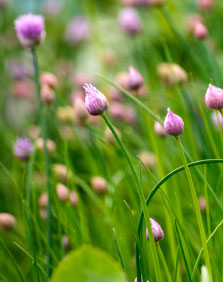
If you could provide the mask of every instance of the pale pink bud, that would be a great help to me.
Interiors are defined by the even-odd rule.
[[[162,138],[165,138],[167,135],[163,126],[157,121],[155,121],[154,126],[154,130],[157,135]]]
[[[31,125],[29,129],[28,136],[29,134],[30,139],[36,139],[39,135],[40,131],[38,126],[34,125]]]
[[[99,124],[101,120],[100,120],[99,116],[95,116],[89,115],[88,118],[88,123],[89,123],[93,125],[98,125]]]
[[[178,65],[174,63],[162,63],[158,65],[157,72],[160,78],[166,83],[170,86],[172,86],[175,84],[181,84],[187,81],[188,79],[188,78],[187,74],[183,68]]]
[[[121,27],[125,32],[131,35],[134,35],[138,33],[142,30],[142,23],[138,13],[134,8],[128,7],[121,10],[118,16],[118,20]]]
[[[153,235],[155,242],[157,242],[164,239],[164,233],[161,227],[154,219],[150,218],[150,222],[152,230]],[[146,230],[146,234],[147,240],[149,240],[149,236],[147,228]]]
[[[90,114],[95,116],[100,115],[108,108],[108,101],[104,94],[103,94],[97,89],[90,84],[85,83],[85,84],[83,87],[85,91],[86,94],[85,99],[85,105],[89,113]]]
[[[78,199],[78,195],[75,191],[71,191],[69,196],[70,198],[70,202],[73,207],[76,207],[78,203],[79,197]]]
[[[56,178],[60,180],[60,181],[64,183],[64,182],[69,181],[72,179],[72,172],[69,170],[68,169],[65,165],[57,163],[53,165],[53,172]]]
[[[2,229],[6,231],[11,231],[9,230],[13,229],[16,224],[16,220],[14,216],[8,213],[0,213],[0,229]]]
[[[121,87],[125,89],[128,89],[128,84],[129,74],[126,72],[119,72],[116,77],[116,83]]]
[[[198,6],[201,10],[205,10],[208,11],[212,9],[214,5],[214,0],[198,0]]]
[[[123,105],[122,104],[117,102],[113,102],[110,107],[109,110],[109,112],[114,119],[122,120],[123,121],[129,123],[134,123],[136,120],[136,115],[133,108],[129,106]]]
[[[77,97],[74,97],[73,106],[75,119],[76,123],[81,125],[84,124],[88,117],[88,112],[85,106],[84,100],[79,96],[75,96]]]
[[[154,153],[145,151],[141,151],[138,156],[139,158],[148,168],[153,169],[156,167],[157,161],[156,157]]]
[[[223,89],[217,87],[212,85],[213,84],[209,84],[209,86],[206,92],[205,97],[205,102],[207,106],[211,109],[213,109],[218,110],[223,108]]]
[[[197,39],[201,40],[207,38],[208,34],[208,31],[206,27],[203,23],[199,22],[197,22],[194,27],[194,35]]]
[[[200,196],[198,200],[200,209],[201,212],[205,212],[206,210],[206,200],[204,196]]]
[[[39,213],[40,213],[40,217],[44,220],[48,219],[47,218],[47,209],[45,208],[40,208]]]
[[[107,182],[103,177],[97,176],[95,178],[94,176],[91,180],[91,185],[92,187],[97,193],[102,194],[106,192],[107,190]]]
[[[62,237],[61,243],[62,241],[62,247],[63,245],[64,249],[69,250],[71,246],[70,247],[70,242],[68,236],[64,235]]]
[[[168,108],[168,113],[164,121],[164,128],[167,134],[175,136],[177,136],[183,133],[184,129],[184,123],[182,119],[182,118],[175,114]]]
[[[43,72],[45,73],[42,73],[40,77],[40,81],[42,86],[45,85],[46,85],[51,88],[54,89],[57,87],[57,79],[55,75],[51,73],[47,72]]]
[[[46,208],[48,204],[48,194],[46,193],[42,193],[39,198],[38,205],[39,203],[40,208]]]
[[[55,95],[52,89],[47,85],[43,85],[43,87],[41,89],[41,98],[44,104],[49,105],[50,105],[54,102],[55,98]]]
[[[56,149],[56,145],[55,142],[49,139],[46,140],[46,145],[47,151],[51,154],[55,153]],[[44,142],[43,138],[38,138],[36,141],[36,145],[37,149],[41,151],[42,153],[44,150]]]
[[[69,191],[67,187],[63,184],[62,183],[58,183],[56,187],[57,195],[60,201],[65,202],[68,200],[69,196]]]
[[[133,90],[137,90],[139,88],[143,85],[143,78],[141,74],[133,67],[131,67],[133,66],[129,67],[128,80],[128,85],[129,89]]]

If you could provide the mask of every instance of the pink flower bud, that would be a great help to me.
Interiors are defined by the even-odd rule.
[[[53,91],[49,86],[45,85],[41,88],[41,98],[44,104],[49,105],[50,105],[54,102],[55,98],[55,95]]]
[[[168,113],[165,119],[164,124],[164,128],[167,134],[175,136],[177,136],[183,133],[184,129],[184,123],[182,119],[182,118],[175,114],[168,108]]]
[[[150,222],[152,230],[152,231],[154,238],[155,242],[157,242],[164,239],[164,233],[161,227],[154,219],[150,218]],[[147,240],[149,240],[149,236],[147,228],[146,230],[146,234]]]
[[[48,203],[48,194],[46,193],[42,193],[39,198],[38,205],[39,203],[40,208],[44,209],[45,208],[47,207]]]
[[[204,196],[200,196],[198,200],[200,209],[200,210],[203,214],[206,210],[206,200]]]
[[[16,220],[14,216],[8,213],[0,213],[0,229],[2,229],[6,231],[11,231],[9,230],[13,229],[16,224]]]
[[[70,43],[70,44],[74,44],[81,43],[89,39],[90,35],[90,27],[88,21],[82,16],[77,16],[77,17],[71,20],[67,27],[65,37],[66,41]]]
[[[40,81],[42,86],[45,85],[46,85],[51,88],[54,89],[57,87],[57,79],[55,75],[51,73],[47,72],[45,72],[41,74]]]
[[[154,153],[145,151],[141,151],[138,156],[138,157],[144,164],[146,166],[151,169],[154,169],[156,166],[157,162],[156,155]]]
[[[15,20],[15,27],[18,39],[23,46],[27,48],[34,48],[34,47],[42,42],[45,36],[45,32],[44,19],[41,15],[26,14],[21,16]]]
[[[198,0],[198,7],[202,10],[208,11],[212,9],[214,5],[214,0]]]
[[[34,140],[35,139],[39,136],[40,131],[38,126],[34,125],[31,125],[29,129],[28,134],[30,138],[30,139]]]
[[[205,102],[207,106],[211,109],[213,109],[218,110],[223,108],[223,89],[217,87],[210,84],[206,92],[205,97]]]
[[[143,78],[141,74],[133,67],[131,67],[133,66],[129,67],[128,80],[128,85],[129,89],[134,90],[136,90],[140,88],[143,84]]]
[[[85,91],[86,94],[85,99],[85,105],[89,113],[90,114],[94,116],[101,115],[108,107],[108,101],[104,94],[103,94],[97,89],[90,84],[85,83],[85,84],[83,87]]]
[[[88,117],[89,116],[87,111],[85,105],[83,98],[82,99],[79,95],[74,97],[73,102],[74,115],[76,123],[80,125],[83,125],[86,121]],[[82,95],[83,97],[83,94]]]
[[[163,126],[157,121],[155,121],[154,126],[154,130],[157,135],[162,138],[165,138],[167,135]]]
[[[107,182],[103,177],[97,176],[95,178],[94,176],[91,180],[91,185],[92,187],[97,193],[102,194],[106,192],[107,190]]]
[[[46,142],[47,151],[51,154],[55,153],[56,150],[56,146],[55,142],[49,139],[47,139]],[[38,138],[36,142],[36,146],[38,150],[40,150],[42,153],[44,150],[44,142],[43,138]]]
[[[207,28],[206,27],[203,23],[199,22],[197,22],[194,27],[194,35],[197,39],[201,40],[207,38],[208,34]]]
[[[66,202],[68,200],[69,196],[69,191],[67,187],[63,184],[62,183],[58,183],[56,187],[57,195],[59,200],[63,202]]]
[[[70,242],[68,237],[65,235],[63,235],[62,238],[61,242],[63,247],[65,248],[63,249],[69,250],[71,246],[70,247]]]
[[[79,197],[78,199],[78,195],[75,191],[71,191],[70,194],[70,202],[73,207],[76,207],[78,203]]]
[[[64,183],[64,182],[69,181],[72,179],[72,172],[69,170],[68,169],[64,164],[60,164],[58,163],[53,165],[53,172],[56,178],[60,180],[60,181]]]
[[[121,10],[118,16],[118,20],[121,27],[125,32],[131,35],[134,35],[138,33],[142,30],[142,23],[137,11],[134,8],[128,7]]]

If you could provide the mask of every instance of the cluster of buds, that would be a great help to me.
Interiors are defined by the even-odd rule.
[[[71,181],[72,178],[72,174],[71,170],[70,170],[63,164],[58,163],[53,165],[53,173],[55,177],[59,180],[64,183]]]
[[[51,73],[47,72],[43,72],[45,73],[42,73],[40,78],[41,86],[41,98],[44,104],[49,105],[50,105],[54,102],[55,98],[55,96],[54,91],[57,85],[57,81],[56,76]]]
[[[91,185],[94,190],[99,194],[104,194],[107,190],[107,182],[104,178],[99,176],[94,176],[96,177],[92,177],[90,183],[91,181]]]
[[[169,86],[173,86],[176,84],[181,84],[188,81],[188,76],[184,69],[178,65],[174,63],[162,63],[158,65],[157,72],[161,80],[162,80]]]
[[[46,142],[46,147],[49,154],[54,154],[56,150],[56,145],[54,141],[50,139],[47,139]],[[43,138],[38,138],[36,141],[36,147],[39,151],[44,152],[44,142]]]
[[[14,228],[16,224],[16,220],[14,216],[8,213],[0,213],[0,229],[7,231],[9,231],[13,229]]]
[[[69,200],[71,205],[74,207],[76,207],[78,203],[78,193],[77,195],[76,191],[69,191],[69,190],[64,184],[60,183],[59,182],[56,186],[56,190],[58,199],[62,202],[67,202]]]

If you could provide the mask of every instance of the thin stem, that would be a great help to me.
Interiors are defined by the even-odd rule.
[[[39,73],[38,60],[37,55],[35,49],[32,49],[31,52],[32,52],[32,56],[34,68],[35,76],[35,82],[36,90],[38,98],[39,105],[40,121],[40,127],[44,142],[44,161],[45,171],[47,179],[48,199],[47,217],[48,223],[48,243],[50,248],[52,248],[52,242],[53,244],[52,235],[52,213],[51,208],[52,198],[52,194],[50,182],[50,162],[48,153],[46,145],[47,139],[47,128],[46,119],[47,121],[46,114],[46,109],[45,109],[40,96],[40,90],[41,90],[40,86]],[[50,252],[48,252],[47,255],[48,261],[48,265],[51,266],[52,264],[52,258]],[[49,266],[48,271],[48,275],[50,278],[52,271],[52,270]]]
[[[206,237],[204,228],[201,215],[197,198],[196,192],[193,181],[187,162],[181,143],[179,137],[177,137],[176,140],[179,147],[180,152],[181,156],[185,169],[185,170],[189,185],[192,196],[193,201],[197,219],[200,232],[201,239],[204,250],[205,262],[207,267],[209,271],[211,281],[213,281],[211,268],[209,256],[208,249],[206,241]]]
[[[134,166],[127,150],[123,143],[114,129],[113,125],[111,123],[105,114],[102,115],[102,116],[107,125],[110,129],[112,132],[122,151],[127,161],[135,182],[137,190],[140,200],[142,209],[145,216],[146,225],[148,229],[149,237],[151,241],[151,247],[154,265],[156,275],[157,279],[158,282],[162,280],[159,262],[155,243],[154,239],[150,222],[149,211],[147,207],[141,184],[136,172]]]
[[[164,271],[165,269],[166,277],[168,282],[172,282],[172,280],[168,267],[166,263],[166,260],[165,259],[159,243],[157,243],[157,249],[161,260],[163,265]]]
[[[205,163],[204,168],[204,190],[206,205],[206,210],[207,224],[208,232],[208,236],[210,236],[211,232],[210,216],[209,201],[208,193],[207,188],[207,167]]]
[[[121,252],[117,241],[116,232],[115,228],[113,228],[114,239],[116,248],[117,249],[117,253],[118,253],[121,265],[124,272],[125,272],[125,268],[123,258],[121,254]]]

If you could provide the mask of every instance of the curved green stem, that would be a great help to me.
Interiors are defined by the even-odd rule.
[[[179,147],[179,149],[184,166],[190,189],[192,196],[193,201],[197,219],[198,224],[200,232],[201,239],[204,250],[205,261],[207,268],[208,268],[211,281],[213,281],[211,267],[210,261],[207,244],[206,241],[206,237],[204,228],[200,211],[199,204],[197,198],[197,196],[193,181],[187,162],[181,143],[179,137],[176,137],[176,140]]]
[[[118,255],[119,255],[120,262],[123,270],[125,273],[125,268],[123,259],[119,246],[117,241],[116,232],[115,228],[113,228],[114,240]]]
[[[154,265],[156,275],[157,279],[158,282],[162,280],[159,262],[155,243],[154,239],[150,222],[149,211],[147,207],[146,202],[141,184],[129,154],[126,148],[116,132],[113,126],[105,114],[102,115],[102,116],[107,125],[110,129],[112,132],[122,151],[127,161],[135,182],[137,190],[140,200],[142,209],[145,216],[146,225],[148,229],[149,236],[151,241],[151,247]]]

